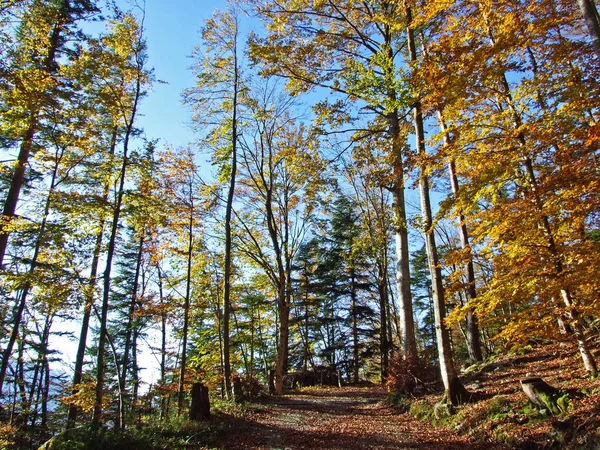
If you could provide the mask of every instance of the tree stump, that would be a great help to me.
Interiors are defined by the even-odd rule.
[[[233,398],[236,403],[239,403],[243,401],[243,394],[241,380],[241,379],[237,376],[233,378]]]
[[[560,394],[558,390],[548,384],[539,377],[531,376],[520,380],[521,385],[524,392],[530,401],[536,406],[541,409],[546,409],[553,414],[560,414],[561,408],[557,403],[557,399],[559,398]]]
[[[268,382],[268,386],[269,392],[270,394],[274,394],[276,390],[275,387],[275,371],[274,369],[270,369],[269,371]]]
[[[208,388],[198,381],[192,385],[192,396],[189,417],[191,421],[198,421],[210,418],[210,406]]]

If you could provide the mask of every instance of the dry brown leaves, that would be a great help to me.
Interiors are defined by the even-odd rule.
[[[460,408],[451,429],[437,428],[401,413],[385,404],[386,391],[380,386],[332,388],[314,388],[277,398],[268,403],[250,405],[243,419],[235,419],[232,432],[218,443],[219,448],[230,449],[444,449],[480,449],[491,450],[507,448],[538,449],[590,449],[589,438],[595,436],[600,428],[600,380],[589,380],[581,366],[576,347],[564,344],[554,344],[531,349],[527,354],[503,358],[485,366],[482,370],[462,379],[476,395],[477,401]],[[540,376],[550,384],[569,393],[570,406],[567,412],[559,417],[533,420],[524,412],[528,403],[518,381],[529,373]],[[492,402],[501,403],[503,414],[491,417]],[[431,396],[426,400],[433,405],[441,396]],[[598,349],[596,344],[595,353],[598,360]]]
[[[289,395],[276,399],[270,404],[252,406],[246,422],[237,424],[236,432],[229,435],[220,444],[220,448],[235,449],[413,449],[482,449],[491,450],[490,445],[477,445],[460,436],[417,421],[406,414],[400,414],[383,402],[386,393],[382,387],[345,387],[343,388],[325,388],[305,390],[298,394]]]

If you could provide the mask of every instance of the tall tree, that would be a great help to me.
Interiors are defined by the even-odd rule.
[[[225,242],[223,308],[223,344],[224,376],[227,395],[231,395],[230,331],[232,268],[232,215],[237,171],[238,117],[243,88],[241,49],[239,47],[240,34],[237,11],[230,9],[225,12],[217,12],[207,20],[202,32],[203,44],[195,50],[194,56],[197,60],[194,70],[197,78],[196,86],[186,92],[186,100],[193,106],[197,120],[201,123],[213,122],[216,116],[220,116],[221,122],[213,131],[210,137],[216,150],[215,159],[220,166],[220,179],[228,179],[228,184],[225,209]]]
[[[113,33],[106,36],[103,43],[106,47],[106,55],[114,64],[106,70],[105,79],[106,85],[112,95],[115,126],[122,132],[122,146],[121,163],[116,178],[115,198],[112,207],[111,227],[106,252],[106,264],[103,276],[103,293],[101,310],[96,379],[96,392],[93,419],[94,423],[101,423],[102,416],[105,375],[105,349],[107,341],[107,324],[110,294],[112,265],[118,233],[130,155],[130,145],[136,131],[134,126],[140,101],[144,95],[144,89],[149,81],[149,75],[145,66],[147,58],[145,41],[143,35],[143,27],[132,14],[124,14],[120,21],[113,23]]]
[[[346,320],[351,337],[352,359],[350,366],[352,371],[351,379],[354,383],[358,383],[361,364],[362,348],[366,346],[365,341],[365,319],[372,319],[372,310],[364,301],[364,294],[370,290],[372,285],[369,281],[369,274],[367,270],[368,260],[360,245],[360,224],[356,204],[347,197],[341,196],[333,201],[329,219],[329,228],[322,239],[326,245],[322,259],[324,280],[321,288],[332,295],[339,309],[349,309],[349,314]],[[384,319],[380,325],[380,335],[385,342],[387,338],[387,323],[384,312]]]
[[[164,282],[172,286],[176,296],[181,298],[181,307],[177,309],[181,318],[179,332],[181,341],[177,377],[177,415],[183,414],[185,395],[189,384],[188,355],[192,325],[191,321],[194,306],[201,288],[195,280],[199,258],[204,245],[204,216],[213,199],[202,191],[206,187],[200,176],[196,153],[188,148],[175,152],[171,150],[162,153],[156,164],[162,174],[160,181],[160,203],[166,211],[162,245],[168,248],[168,253],[172,253],[171,258],[179,262],[183,269],[175,271],[169,278],[161,274],[165,278]]]
[[[288,365],[289,322],[292,294],[291,290],[292,282],[291,274],[294,260],[310,222],[322,183],[323,163],[318,154],[317,141],[303,126],[298,124],[291,115],[292,99],[279,91],[273,84],[273,79],[268,79],[261,89],[255,89],[250,100],[254,112],[241,142],[240,183],[245,207],[239,221],[243,231],[239,234],[240,250],[267,274],[275,292],[279,325],[277,357],[275,366],[276,378],[276,392],[280,394],[283,389],[283,377]]]
[[[419,182],[421,205],[422,222],[432,286],[432,292],[440,370],[445,389],[446,400],[455,405],[466,401],[468,393],[460,381],[454,365],[449,333],[445,320],[446,316],[445,293],[435,238],[433,218],[430,196],[429,179],[426,167],[421,166]],[[425,144],[425,134],[421,100],[415,97],[412,113],[415,132],[417,154],[424,159],[426,153]],[[411,5],[406,7],[406,19],[409,56],[413,70],[417,69],[417,54]]]

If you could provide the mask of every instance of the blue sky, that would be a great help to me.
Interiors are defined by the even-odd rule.
[[[193,140],[193,135],[189,127],[190,113],[181,103],[181,94],[184,88],[192,86],[193,78],[188,68],[191,64],[189,57],[195,44],[200,41],[200,29],[205,19],[211,15],[215,9],[226,8],[226,0],[147,0],[145,25],[149,57],[149,66],[154,67],[156,78],[167,84],[155,83],[152,91],[143,101],[138,125],[144,128],[147,137],[152,139],[160,138],[162,143],[168,143],[176,147],[182,146]]]

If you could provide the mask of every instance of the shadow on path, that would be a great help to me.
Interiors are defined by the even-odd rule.
[[[319,390],[315,393],[301,393],[274,398],[267,403],[250,405],[247,419],[235,419],[232,433],[218,443],[219,448],[228,449],[363,449],[438,449],[443,450],[466,449],[494,450],[505,448],[489,444],[477,444],[467,441],[465,437],[434,428],[407,415],[399,413],[382,402],[385,394],[381,388],[349,388]]]

